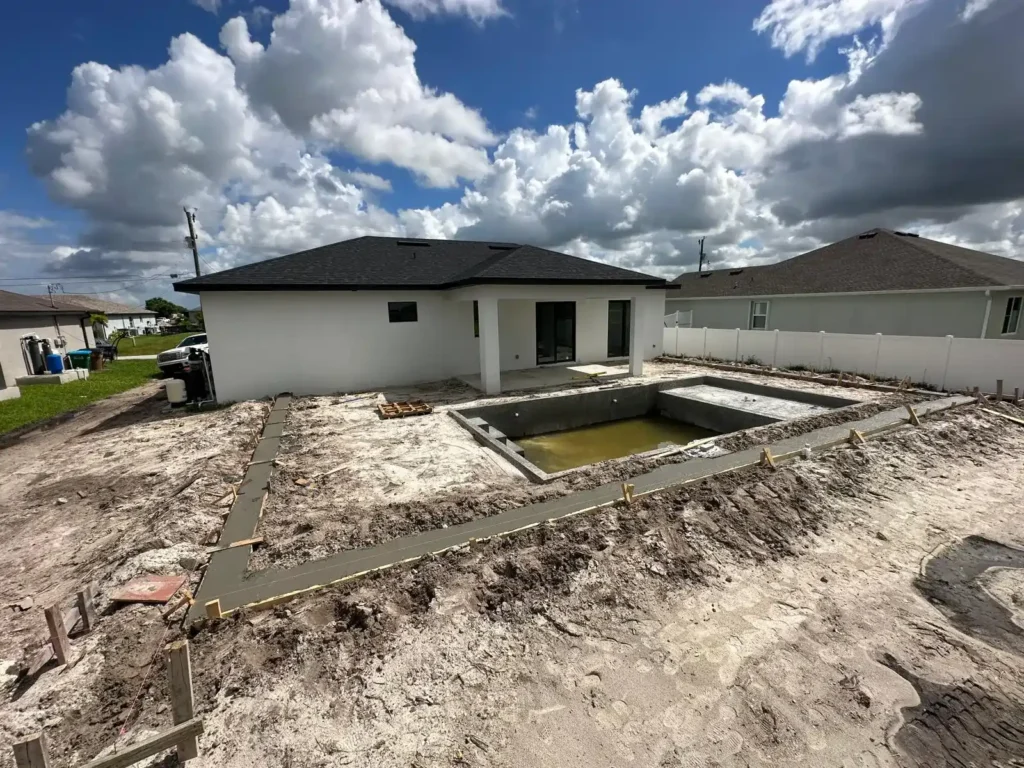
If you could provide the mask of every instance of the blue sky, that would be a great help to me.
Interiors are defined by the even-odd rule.
[[[1002,40],[1022,21],[1014,0],[772,0],[689,1],[463,0],[364,0],[373,11],[348,0],[233,0],[104,1],[18,4],[9,11],[10,33],[0,53],[4,109],[0,114],[0,245],[9,250],[0,264],[0,277],[95,272],[158,276],[187,264],[173,223],[182,203],[199,204],[205,261],[217,268],[364,232],[493,237],[529,241],[668,275],[690,267],[695,236],[707,234],[720,263],[752,263],[780,258],[869,224],[913,223],[924,232],[998,251],[1015,250],[1021,233],[1019,191],[1012,181],[953,202],[929,193],[929,142],[947,126],[928,90],[943,85],[914,77],[915,36],[932,41],[925,59],[952,67],[966,40],[992,49],[970,63],[976,70],[1017,65],[1019,55]],[[907,173],[922,178],[884,207],[869,204],[877,191],[859,172],[858,154],[916,158]],[[187,76],[162,79],[171,41],[188,33],[203,43],[176,55]],[[835,173],[815,178],[814,153],[852,164],[841,187]],[[70,90],[74,68],[88,61],[102,65],[100,82],[90,75]],[[300,55],[289,59],[285,37],[272,44],[272,24],[287,25]],[[1008,119],[995,96],[977,107],[996,124]],[[214,151],[211,140],[244,122],[235,153],[231,139]],[[664,118],[641,130],[641,111],[659,104]],[[190,69],[200,59],[219,75],[211,85]],[[34,135],[35,166],[27,161],[28,127],[47,120]],[[358,34],[371,56],[340,51]],[[220,128],[206,126],[204,115],[184,115],[201,101]],[[140,286],[109,282],[94,287],[124,294]],[[237,42],[231,51],[218,39],[229,27]],[[367,94],[380,93],[387,107],[367,107]],[[153,87],[167,98],[152,115]],[[145,285],[166,293],[170,284],[158,279]],[[154,141],[150,116],[167,135]],[[686,91],[685,107],[670,105]],[[117,72],[135,66],[138,78]]]

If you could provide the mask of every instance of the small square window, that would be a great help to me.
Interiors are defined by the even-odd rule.
[[[765,301],[750,302],[750,321],[749,328],[753,330],[763,330],[767,329],[767,324],[769,308],[769,302]]]
[[[1022,302],[1022,297],[1018,296],[1016,297],[1010,297],[1007,301],[1006,310],[1002,327],[1002,334],[1007,335],[1016,334],[1018,329]]]
[[[416,302],[388,302],[389,323],[417,322],[418,319]]]

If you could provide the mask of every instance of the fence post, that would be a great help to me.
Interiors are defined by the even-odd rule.
[[[940,386],[940,390],[946,391],[946,385],[949,367],[951,360],[951,353],[954,340],[954,335],[946,335],[947,342],[947,346],[945,363]]]
[[[779,340],[779,329],[774,329],[774,344],[772,364],[772,368],[775,369],[777,368],[777,359]]]
[[[826,331],[819,331],[820,337],[819,360],[817,368],[819,372],[823,370],[824,360],[824,350]]]
[[[740,334],[740,330],[738,327],[736,330],[736,340],[735,349],[734,362],[739,363],[739,356]]]
[[[701,359],[706,359],[707,354],[706,350],[707,346],[707,327],[703,327],[703,347]]]
[[[876,348],[876,352],[872,377],[872,381],[878,377],[878,371],[880,358],[880,354],[883,341],[883,334],[879,333],[876,333],[877,341]]]

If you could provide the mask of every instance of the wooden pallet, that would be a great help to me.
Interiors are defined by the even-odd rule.
[[[377,409],[382,419],[398,418],[430,414],[432,411],[432,407],[420,400],[378,404]]]

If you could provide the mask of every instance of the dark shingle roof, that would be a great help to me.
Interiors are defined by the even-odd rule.
[[[175,283],[175,290],[192,293],[209,290],[274,290],[375,289],[437,289],[489,283],[665,285],[661,278],[536,247],[515,244],[446,240],[409,240],[366,236]]]
[[[32,296],[0,290],[0,313],[13,314],[68,314],[83,315],[86,311],[79,307],[64,303],[55,298],[52,307],[49,297]]]
[[[938,289],[1024,285],[1024,262],[885,229],[875,229],[775,264],[737,269],[726,269],[702,273],[684,273],[669,284],[668,298],[745,296]]]

